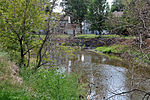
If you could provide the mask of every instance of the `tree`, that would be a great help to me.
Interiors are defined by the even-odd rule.
[[[128,32],[127,36],[128,35],[136,36],[137,37],[136,40],[133,41],[132,44],[129,49],[129,54],[127,51],[127,57],[130,56],[136,61],[139,63],[140,62],[149,62],[150,56],[148,48],[149,48],[149,44],[150,30],[150,19],[149,21],[150,13],[150,1],[148,0],[130,0],[132,1],[127,0],[129,1],[127,2],[123,12],[123,16],[121,17],[114,17],[113,15],[107,20],[106,24],[108,24],[110,29],[113,33],[117,33],[126,34],[125,32]],[[134,53],[130,52],[133,51],[134,51]]]
[[[123,3],[124,0],[114,0],[112,5],[111,8],[111,12],[118,11],[122,11],[124,9],[125,5]]]
[[[2,38],[1,40],[3,44],[6,48],[12,52],[18,51],[19,53],[20,51],[20,58],[19,65],[21,66],[25,64],[25,55],[33,48],[32,41],[34,41],[34,35],[31,35],[33,31],[37,31],[41,29],[42,29],[43,21],[44,19],[43,12],[39,6],[40,2],[40,0],[16,0],[10,1],[6,0],[2,0],[1,2],[2,6],[1,9],[3,12],[1,16],[0,16],[2,21],[1,22],[1,32],[0,34]],[[7,4],[2,4],[4,2]],[[5,7],[5,11],[4,9]]]
[[[30,59],[31,55],[36,59],[36,69],[43,65],[44,56],[47,54],[48,50],[44,49],[45,44],[47,43],[50,38],[50,35],[53,33],[50,30],[52,29],[52,25],[51,21],[53,9],[56,3],[56,0],[53,0],[51,3],[49,0],[45,1],[39,0],[11,0],[13,1],[5,0],[1,0],[0,3],[0,32],[0,40],[1,44],[10,54],[10,55],[14,56],[19,59],[18,63],[20,67],[23,66],[29,66]],[[45,5],[49,6],[48,21],[44,21],[46,16],[45,13]],[[40,37],[40,35],[39,36],[40,38],[39,39],[37,34],[41,29],[46,30],[43,38]],[[36,55],[37,57],[37,58],[35,57]]]
[[[149,21],[150,13],[150,1],[148,0],[132,0],[126,8],[124,13],[126,20],[127,24],[130,25],[129,29],[131,30],[129,31],[133,33],[131,34],[138,36],[140,40],[139,39],[140,43],[140,48],[143,44],[144,45],[143,39],[144,40],[149,37],[150,37],[150,26],[149,28],[150,24],[150,19]]]
[[[36,70],[41,66],[51,62],[50,58],[49,60],[50,52],[49,54],[50,49],[49,51],[50,47],[51,43],[50,44],[52,36],[52,35],[54,32],[54,27],[51,26],[56,26],[54,24],[56,23],[53,23],[54,21],[52,17],[54,17],[53,14],[53,10],[56,4],[56,1],[58,0],[53,0],[53,1],[50,6],[48,12],[48,17],[46,29],[46,34],[45,32],[46,35],[43,40],[40,46],[39,47],[37,55],[36,64],[35,70]]]
[[[70,16],[71,20],[71,23],[78,24],[79,24],[80,28],[80,32],[82,35],[82,23],[85,19],[85,16],[87,12],[86,0],[64,0],[62,3],[63,8],[64,6],[64,11],[66,15]]]
[[[91,0],[89,3],[88,9],[87,20],[91,25],[90,28],[92,31],[96,30],[100,32],[102,31],[104,27],[103,24],[106,18],[108,9],[108,2],[107,4],[106,0]]]

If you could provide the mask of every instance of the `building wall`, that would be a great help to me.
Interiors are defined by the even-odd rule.
[[[65,32],[68,34],[73,34],[73,30],[69,29],[65,29]]]

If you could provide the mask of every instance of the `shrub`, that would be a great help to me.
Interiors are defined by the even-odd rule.
[[[29,77],[25,79],[27,79],[29,83],[27,83],[32,89],[33,92],[34,90],[34,98],[36,99],[53,100],[77,100],[79,99],[79,95],[83,93],[82,87],[81,87],[82,85],[78,83],[79,76],[75,74],[70,74],[70,75],[59,72],[57,69],[53,68],[49,69],[41,69],[37,72],[36,72],[30,76],[30,75],[27,76]],[[30,74],[32,73],[28,73]]]

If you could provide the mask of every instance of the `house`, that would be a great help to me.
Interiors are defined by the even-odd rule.
[[[64,16],[62,15],[60,19],[60,23],[59,21],[60,25],[60,32],[59,30],[60,33],[69,34],[74,34],[75,33],[76,34],[80,32],[80,30],[77,24],[72,24],[70,20],[70,17],[68,16]]]
[[[91,24],[87,23],[86,19],[82,24],[83,25],[82,30],[83,30],[83,34],[91,34],[92,32],[90,30],[90,25]]]
[[[123,13],[122,11],[117,12],[116,10],[114,13],[113,11],[113,16],[116,17],[122,17]]]
[[[83,23],[82,22],[83,28],[82,26],[83,34],[98,34],[100,33],[96,30],[92,31],[90,29],[91,24],[89,24],[85,19]]]

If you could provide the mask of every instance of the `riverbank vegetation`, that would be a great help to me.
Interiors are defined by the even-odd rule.
[[[54,57],[59,56],[64,53],[64,54],[68,54],[68,58],[69,57],[73,56],[74,49],[70,47],[66,47],[58,45],[54,39],[55,35],[53,35],[54,31],[54,28],[58,25],[57,22],[53,22],[53,17],[55,17],[55,20],[59,20],[58,13],[53,12],[53,10],[56,5],[57,0],[53,0],[52,2],[48,1],[34,0],[14,0],[16,1],[1,0],[0,3],[0,48],[1,46],[0,55],[0,99],[5,100],[28,100],[35,99],[39,100],[43,99],[50,100],[68,100],[73,99],[78,100],[84,97],[84,92],[82,87],[82,83],[78,81],[80,77],[78,75],[71,73],[69,75],[61,70],[61,65],[56,66]],[[40,34],[40,30],[44,30],[44,34]]]
[[[104,53],[110,53],[119,54],[125,52],[127,48],[127,46],[123,45],[111,45],[113,46],[104,47],[106,46],[100,47],[98,47],[94,50],[100,51]]]
[[[0,50],[0,99],[3,100],[19,100],[24,99],[29,100],[30,98],[30,92],[27,92],[24,86],[22,85],[20,85],[22,81],[21,78],[19,78],[16,65],[14,64],[16,63],[14,63],[9,60],[9,56],[8,53],[4,52],[5,51]],[[15,69],[14,67],[15,65]]]
[[[64,15],[61,15],[61,13],[54,12],[57,5],[57,0],[1,0],[0,3],[0,72],[0,99],[4,100],[21,100],[23,99],[28,100],[35,99],[39,100],[43,99],[50,100],[77,100],[84,99],[90,96],[84,91],[87,86],[84,86],[84,83],[79,81],[82,75],[81,76],[71,72],[72,73],[62,72],[70,66],[67,61],[68,66],[64,67],[63,63],[61,61],[69,60],[70,62],[75,56],[75,52],[84,49],[91,49],[95,51],[101,52],[105,54],[115,55],[127,60],[127,62],[132,68],[145,67],[149,68],[150,62],[150,19],[150,2],[147,0],[114,0],[110,10],[108,3],[104,0],[91,0],[86,2],[83,0],[63,0],[60,5],[63,7],[63,11]],[[62,24],[66,25],[67,24],[72,26],[71,29],[62,28]],[[62,17],[66,16],[71,16],[68,18],[68,22],[63,22]],[[65,31],[69,29],[72,35],[68,35]],[[88,31],[94,34],[83,34],[83,31],[86,32]],[[149,97],[149,93],[144,95]],[[86,24],[90,26],[85,28]],[[77,34],[76,28],[79,29]],[[107,33],[103,33],[104,30]],[[82,61],[84,58],[82,55]]]
[[[89,38],[98,38],[99,36],[100,35],[90,34],[83,34],[79,35],[76,35],[75,38],[80,38],[84,39]]]
[[[47,99],[53,100],[53,99],[57,100],[66,99],[66,100],[73,99],[78,100],[81,95],[84,97],[85,95],[83,90],[83,86],[85,85],[80,84],[78,80],[80,77],[79,75],[73,74],[73,73],[69,75],[65,73],[62,73],[61,70],[54,68],[47,69],[43,68],[39,69],[36,73],[35,71],[31,69],[32,67],[18,69],[20,68],[14,63],[10,61],[8,53],[5,53],[7,52],[1,50],[0,55],[0,99],[5,100],[19,100],[44,99],[49,100]]]

